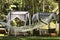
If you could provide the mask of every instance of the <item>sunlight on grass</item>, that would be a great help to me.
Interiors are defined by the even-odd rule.
[[[56,28],[54,23],[52,22],[51,21],[50,26],[51,29]],[[48,29],[48,25],[44,25],[46,26],[40,27],[40,29]]]
[[[0,36],[4,36],[4,34],[0,34]]]
[[[50,24],[50,29],[56,28],[56,23],[55,25],[52,21]],[[48,25],[44,25],[46,26],[40,27],[40,29],[48,29]],[[59,28],[59,23],[58,26]]]
[[[57,25],[53,23],[55,22],[51,22],[50,25],[50,29],[56,28],[56,30],[58,34],[59,32],[59,23],[57,27],[55,26]],[[48,29],[48,25],[44,25],[46,26],[40,27],[40,29]]]
[[[50,24],[50,27],[51,29],[56,28],[56,23],[55,25],[52,21]]]

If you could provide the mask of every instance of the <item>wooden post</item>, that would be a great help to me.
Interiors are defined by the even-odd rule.
[[[24,26],[26,26],[26,23],[27,17],[25,13],[25,22]]]
[[[56,20],[56,32],[58,28],[58,24]]]
[[[48,29],[50,35],[50,22],[48,22]]]
[[[31,26],[31,16],[29,12],[29,26]]]
[[[38,12],[38,24],[39,22],[39,16],[40,16]]]

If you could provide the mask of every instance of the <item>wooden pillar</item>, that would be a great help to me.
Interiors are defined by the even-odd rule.
[[[50,22],[48,22],[48,29],[50,35]]]
[[[58,28],[58,24],[56,20],[56,31]]]
[[[29,26],[31,26],[31,16],[29,12]]]
[[[38,24],[39,22],[39,16],[40,16],[38,12]]]
[[[8,21],[8,24],[11,25],[10,23],[11,19],[11,10],[9,15],[10,17]],[[10,33],[9,34],[10,31],[10,27],[8,27],[8,36]]]
[[[57,16],[56,18],[57,14],[56,16],[57,13],[54,14],[54,19],[56,23],[56,27],[55,25],[57,31],[58,27],[58,26],[57,23],[58,25],[57,20]]]
[[[24,26],[26,26],[26,23],[27,17],[25,13],[25,22]]]

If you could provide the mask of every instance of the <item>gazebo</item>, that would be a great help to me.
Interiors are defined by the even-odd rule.
[[[24,26],[26,26],[26,22],[28,18],[29,20],[29,25],[31,25],[31,23],[30,16],[28,11],[11,11],[8,13],[7,20],[7,24],[11,25],[10,24],[10,21],[16,18],[16,17],[20,19],[20,20],[24,22]]]

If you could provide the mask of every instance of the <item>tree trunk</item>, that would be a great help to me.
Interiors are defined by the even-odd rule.
[[[43,1],[43,13],[44,11],[44,0]]]
[[[34,15],[34,0],[32,0],[33,12]]]

